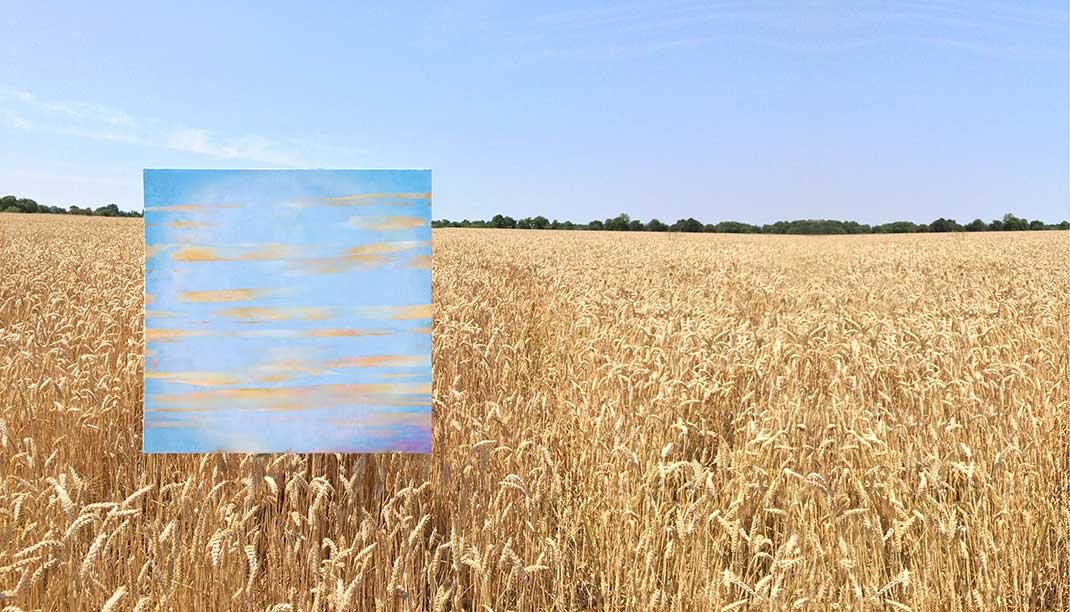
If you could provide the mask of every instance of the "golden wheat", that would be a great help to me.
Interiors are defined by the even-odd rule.
[[[430,455],[141,455],[143,250],[139,220],[9,215],[0,218],[0,606],[13,610],[493,610],[1070,609],[1070,236],[1066,232],[834,237],[747,236],[436,230],[434,238],[434,452]]]

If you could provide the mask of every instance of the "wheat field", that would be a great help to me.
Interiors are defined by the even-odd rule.
[[[831,237],[741,236],[485,230],[434,231],[433,453],[421,455],[141,455],[143,248],[140,220],[0,214],[0,610],[323,610],[1058,610],[1070,608],[1070,242],[1067,232]]]

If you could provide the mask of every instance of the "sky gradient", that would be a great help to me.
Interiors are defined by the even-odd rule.
[[[389,9],[327,2],[312,9],[290,3],[171,4],[13,3],[0,16],[0,191],[56,204],[141,206],[142,167],[270,168],[303,167],[433,168],[436,178],[435,218],[488,218],[496,213],[587,221],[626,212],[637,218],[731,220],[758,223],[800,218],[842,218],[866,222],[994,219],[1006,212],[1051,221],[1066,218],[1070,189],[1070,20],[1067,3],[940,2],[885,3],[680,2],[595,4],[414,3]]]
[[[145,425],[143,443],[145,452],[378,452],[387,451],[430,452],[431,316],[430,175],[429,171],[215,171],[145,170]]]

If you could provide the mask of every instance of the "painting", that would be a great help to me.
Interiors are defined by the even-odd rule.
[[[429,453],[431,448],[431,174],[429,170],[166,170],[144,170],[145,299],[143,452],[149,453],[402,452]]]

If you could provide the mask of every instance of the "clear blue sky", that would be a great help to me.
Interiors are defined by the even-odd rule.
[[[0,26],[0,192],[33,197],[43,203],[142,207],[142,167],[222,168],[302,167],[434,169],[434,218],[488,218],[495,213],[586,221],[626,212],[637,218],[766,221],[827,216],[864,221],[996,218],[1005,212],[1052,221],[1070,216],[1070,20],[1066,3],[960,2],[849,3],[679,2],[555,5],[548,3],[413,3],[391,9],[320,3],[232,2],[223,3],[5,3]]]

